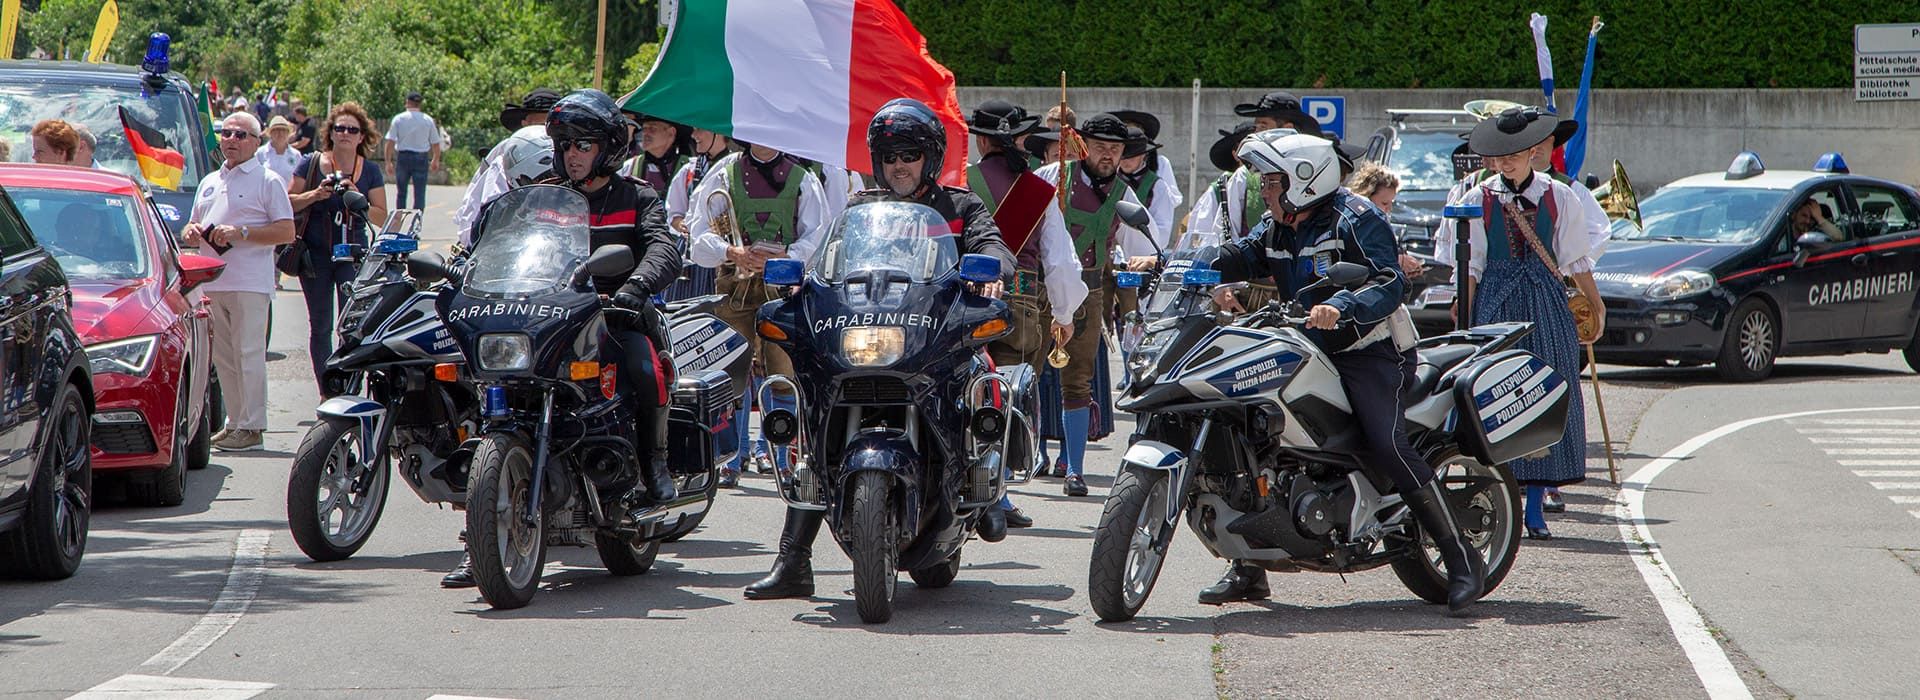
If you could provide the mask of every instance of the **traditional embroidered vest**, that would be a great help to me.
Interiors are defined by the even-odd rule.
[[[743,232],[748,243],[768,241],[788,245],[797,240],[798,204],[805,171],[788,158],[778,158],[770,169],[778,185],[763,178],[758,167],[742,167],[742,163],[752,159],[748,153],[741,153],[730,161],[728,169],[730,194],[739,220],[736,224]]]
[[[1483,217],[1488,261],[1514,259],[1520,250],[1531,253],[1532,248],[1518,228],[1508,228],[1505,210],[1492,186],[1481,186]],[[1550,252],[1554,250],[1555,226],[1557,219],[1557,203],[1549,188],[1536,210],[1534,224],[1535,232],[1544,247]],[[1557,260],[1547,261],[1557,266]]]
[[[1084,271],[1106,271],[1112,266],[1111,251],[1113,234],[1118,226],[1116,206],[1125,196],[1124,184],[1116,180],[1105,198],[1101,199],[1092,186],[1082,181],[1079,176],[1078,160],[1064,165],[1071,192],[1063,218]]]

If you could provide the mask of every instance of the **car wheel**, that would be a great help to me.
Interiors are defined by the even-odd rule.
[[[1916,372],[1920,372],[1920,324],[1916,324],[1915,332],[1908,344],[1902,351],[1902,355],[1908,366]]]
[[[1758,381],[1770,376],[1774,368],[1780,342],[1780,333],[1777,319],[1769,306],[1758,299],[1747,299],[1738,305],[1730,317],[1716,367],[1719,376],[1729,381],[1742,382]]]
[[[0,536],[0,568],[38,579],[64,579],[76,572],[85,550],[93,498],[89,411],[77,385],[64,383],[46,417],[47,433],[37,457],[35,480],[29,490],[23,522],[15,531]]]
[[[190,442],[189,437],[196,427],[183,419],[191,411],[184,391],[178,393],[175,412],[176,423],[170,444],[168,465],[154,473],[136,476],[130,485],[133,498],[139,505],[162,507],[176,506],[184,502],[186,473],[188,466]]]

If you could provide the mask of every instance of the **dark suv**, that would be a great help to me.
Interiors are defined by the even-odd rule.
[[[64,61],[0,61],[0,136],[9,142],[12,162],[31,161],[31,128],[42,119],[60,119],[85,125],[96,137],[95,159],[102,167],[128,175],[147,186],[169,227],[177,235],[191,213],[192,201],[201,178],[218,165],[205,140],[209,129],[189,83],[176,73],[151,74],[137,67]],[[160,188],[142,178],[117,109],[125,106],[129,116],[159,133],[165,144],[148,144],[179,151],[185,160],[181,180],[174,188]]]
[[[70,577],[78,567],[85,548],[93,495],[90,432],[94,412],[92,383],[86,353],[69,317],[71,300],[67,278],[55,260],[38,245],[10,196],[0,189],[0,325],[0,460],[0,574],[52,579]]]
[[[1449,310],[1455,298],[1450,269],[1433,263],[1435,232],[1444,223],[1440,215],[1449,190],[1460,177],[1453,157],[1464,149],[1465,137],[1479,120],[1468,111],[1453,109],[1388,109],[1391,125],[1377,130],[1370,139],[1366,158],[1382,165],[1399,177],[1401,185],[1390,221],[1403,249],[1429,265],[1427,273],[1409,280],[1406,304],[1423,336],[1443,333],[1453,328]]]

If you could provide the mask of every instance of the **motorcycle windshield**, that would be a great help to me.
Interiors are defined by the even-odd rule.
[[[955,237],[949,224],[931,207],[910,202],[878,202],[851,207],[844,211],[815,255],[811,265],[815,275],[825,283],[836,284],[849,278],[883,270],[901,273],[912,283],[928,282],[953,270],[959,261]]]
[[[588,203],[584,195],[572,189],[549,185],[535,185],[510,190],[487,207],[479,238],[461,288],[464,294],[484,298],[521,298],[563,289],[591,251]]]

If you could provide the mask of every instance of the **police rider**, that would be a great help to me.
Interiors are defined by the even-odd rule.
[[[1447,570],[1450,612],[1458,614],[1478,599],[1484,588],[1484,560],[1464,544],[1431,467],[1411,445],[1403,427],[1400,388],[1412,361],[1411,340],[1394,332],[1405,280],[1397,263],[1398,247],[1386,219],[1366,201],[1342,188],[1339,152],[1332,141],[1286,129],[1257,132],[1240,145],[1235,155],[1259,176],[1258,184],[1269,210],[1249,236],[1221,247],[1211,264],[1225,282],[1271,277],[1282,299],[1292,299],[1309,308],[1306,336],[1330,355],[1364,436],[1363,468],[1388,477],[1440,551]],[[1265,599],[1270,593],[1263,567],[1236,559],[1221,581],[1200,593],[1200,603],[1217,605],[1232,601]],[[1356,290],[1319,289],[1301,294],[1335,262],[1359,263],[1371,269],[1369,284]],[[1238,301],[1224,286],[1215,290],[1214,302],[1226,311],[1240,310]]]
[[[864,191],[852,197],[849,207],[875,201],[909,201],[929,206],[945,219],[959,239],[961,254],[988,254],[1000,259],[1003,280],[980,285],[978,293],[997,299],[1007,277],[1014,268],[1014,260],[983,201],[967,189],[941,186],[937,181],[942,169],[946,141],[945,130],[931,108],[913,99],[897,99],[882,105],[870,122],[866,137],[874,173],[882,188]],[[756,600],[813,596],[814,588],[810,553],[826,513],[788,507],[781,536],[779,554],[769,575],[745,588],[745,597]]]

